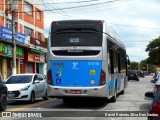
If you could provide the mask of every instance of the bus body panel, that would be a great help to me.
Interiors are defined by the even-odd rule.
[[[104,21],[81,20],[75,21],[64,21],[52,22],[51,26],[48,45],[48,71],[51,70],[52,79],[52,83],[49,87],[49,91],[48,95],[60,98],[69,97],[104,97],[109,99],[113,97],[117,93],[121,92],[126,87],[128,82],[126,72],[114,71],[110,72],[110,69],[108,63],[109,58],[108,57],[108,52],[110,49],[113,50],[114,55],[120,54],[123,59],[126,54],[126,50],[123,42],[121,42],[118,35],[112,30],[110,28]],[[78,55],[69,55],[69,52],[66,54],[66,51],[95,51],[99,51],[99,53],[95,55],[82,55],[84,54]],[[104,71],[106,76],[106,84],[100,86],[101,71]],[[115,60],[111,61],[114,63],[112,67],[114,70],[117,69]],[[111,38],[112,45],[108,45],[108,38]],[[96,41],[102,41],[102,45],[99,44],[97,45]],[[79,93],[72,93],[72,91],[82,91]],[[123,66],[120,65],[122,70],[125,67],[123,62]],[[61,54],[64,50],[65,54]],[[73,37],[75,41],[73,41],[72,41]],[[93,45],[92,42],[96,42]],[[55,41],[58,43],[56,45]],[[127,71],[127,66],[125,70]],[[72,42],[75,42],[73,45]]]
[[[48,96],[60,98],[71,97],[95,97],[108,98],[108,96],[107,85],[100,86],[96,87],[67,87],[55,86],[49,85],[48,89],[49,93],[48,91]],[[81,92],[81,94],[72,94],[71,91],[73,90],[80,90]]]
[[[94,86],[99,86],[100,81],[100,77],[102,66],[102,61],[98,60],[51,60],[51,63],[50,63],[52,75],[53,83],[54,86],[74,86],[76,87],[81,86],[85,87]]]

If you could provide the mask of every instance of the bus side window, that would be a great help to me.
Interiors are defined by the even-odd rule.
[[[109,49],[107,54],[108,60],[108,73],[111,73],[111,66],[110,55],[110,51]]]
[[[113,50],[109,49],[108,52],[108,69],[109,73],[114,74],[114,68],[113,59],[114,61],[113,56]]]
[[[117,53],[118,59],[118,73],[121,73],[121,65],[122,59],[121,61],[120,53]]]

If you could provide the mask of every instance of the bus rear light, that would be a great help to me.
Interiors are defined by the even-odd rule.
[[[153,108],[152,107],[151,113],[158,114],[160,114],[160,104],[158,103],[154,103]]]
[[[100,83],[101,86],[106,84],[106,73],[102,70],[101,72]]]
[[[101,22],[97,22],[97,24],[101,25],[103,23]]]
[[[50,69],[47,73],[47,78],[48,84],[52,85],[52,78],[51,71]]]
[[[57,26],[57,24],[54,20],[52,23],[53,26]]]
[[[98,88],[94,88],[94,90],[98,90]]]

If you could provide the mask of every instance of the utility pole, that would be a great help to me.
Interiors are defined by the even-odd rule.
[[[147,75],[148,73],[148,63],[147,65]]]
[[[16,47],[15,32],[15,20],[16,16],[15,18],[15,13],[18,7],[18,0],[12,0],[11,2],[11,6],[12,20],[12,75],[15,75],[16,73]]]

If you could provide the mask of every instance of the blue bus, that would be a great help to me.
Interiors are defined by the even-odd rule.
[[[116,33],[105,21],[99,20],[67,20],[63,21],[52,21],[49,34],[48,44],[47,63],[47,78],[49,86],[48,95],[52,97],[62,98],[64,102],[71,98],[76,97],[84,97],[105,98],[110,99],[114,102],[116,101],[116,97],[118,93],[124,94],[124,91],[127,85],[128,80],[127,75],[127,67],[129,60],[126,54],[126,50],[124,44]]]

